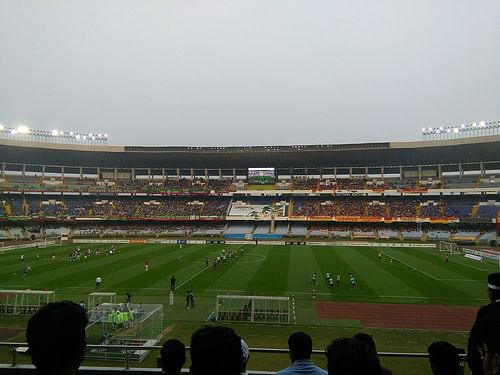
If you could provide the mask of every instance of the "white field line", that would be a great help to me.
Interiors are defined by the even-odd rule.
[[[401,260],[396,257],[393,256],[386,253],[384,254],[395,260],[405,265],[410,268],[419,272],[433,279],[434,280],[439,281],[440,279],[424,271]]]
[[[491,272],[494,268],[498,268],[494,266],[492,265],[494,264],[488,264],[488,266],[487,267],[479,268],[472,265],[467,262],[458,262],[460,261],[450,259],[451,262],[473,269],[477,271],[486,272]],[[470,260],[471,262],[475,262],[476,261]],[[493,266],[494,267],[489,267],[489,265]],[[482,263],[480,264],[484,264],[486,263]]]
[[[208,266],[206,267],[188,279],[175,288],[176,291],[178,289],[193,279],[198,276],[202,273],[206,271],[206,270],[210,268],[210,266]]]

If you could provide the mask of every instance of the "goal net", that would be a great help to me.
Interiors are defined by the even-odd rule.
[[[290,324],[290,297],[261,296],[227,295],[217,295],[216,301],[215,319],[219,321],[237,321],[256,322]]]
[[[93,306],[88,312],[89,320],[89,324],[86,329],[87,340],[87,344],[105,345],[110,347],[90,349],[86,355],[86,358],[109,360],[123,360],[127,358],[136,361],[142,361],[150,352],[149,348],[140,349],[141,346],[146,347],[155,345],[158,343],[163,331],[163,305],[157,304],[152,304],[110,303],[106,302]],[[120,348],[111,347],[116,345],[122,345],[137,346],[138,348],[130,350],[128,354]]]
[[[32,315],[42,306],[55,301],[55,291],[37,290],[28,290],[0,290],[0,315]]]
[[[62,237],[58,236],[56,237],[48,237],[35,241],[36,247],[41,248],[45,248],[55,246],[62,246],[63,242]]]
[[[457,245],[457,244],[453,242],[443,241],[439,241],[439,251],[443,252],[447,252],[451,254],[459,254],[461,253],[460,249]]]

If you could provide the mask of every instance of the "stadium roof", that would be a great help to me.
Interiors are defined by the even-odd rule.
[[[0,140],[0,162],[10,164],[40,165],[53,166],[116,168],[122,169],[135,168],[203,168],[213,169],[261,167],[290,168],[370,167],[393,166],[407,166],[491,162],[500,162],[500,136],[485,136],[473,138],[464,138],[449,140],[410,142],[325,145],[261,146],[209,147],[149,147],[127,146],[90,146],[67,144],[54,144],[27,142],[8,140]]]

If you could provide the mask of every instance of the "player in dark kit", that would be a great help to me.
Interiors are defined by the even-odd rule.
[[[481,330],[481,320],[494,313],[500,313],[500,272],[499,272],[488,275],[488,292],[490,303],[480,308],[477,314],[475,322],[470,332],[467,350],[467,361],[472,371],[472,375],[483,375],[483,363],[481,354],[478,348],[482,348],[485,333]]]
[[[170,280],[170,287],[171,291],[174,291],[175,290],[175,286],[176,282],[175,275],[172,275],[171,279]]]

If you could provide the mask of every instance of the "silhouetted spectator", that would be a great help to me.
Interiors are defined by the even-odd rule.
[[[481,319],[493,312],[500,311],[500,272],[489,274],[488,277],[488,292],[490,303],[487,305],[480,308],[476,316],[476,320],[470,332],[467,349],[467,361],[473,375],[483,375],[483,370],[481,356],[478,350],[481,346],[484,338],[479,330],[478,323]]]
[[[240,375],[247,375],[247,371],[246,369],[249,358],[249,348],[245,341],[242,338],[241,340],[242,357],[241,364],[241,368]]]
[[[313,364],[311,360],[312,348],[312,339],[308,334],[301,332],[296,332],[289,336],[288,341],[290,359],[292,363],[292,365],[276,373],[276,375],[300,375],[308,374],[321,375],[327,375],[326,371]]]
[[[381,375],[381,368],[376,351],[364,342],[353,338],[340,338],[333,341],[326,349],[326,354],[328,361],[328,375],[351,375],[355,374],[372,375]]]
[[[181,341],[174,339],[170,339],[163,344],[161,351],[161,366],[163,374],[172,375],[177,375],[181,373],[181,370],[186,361],[185,346]]]
[[[26,332],[26,337],[32,362],[41,375],[75,375],[83,359],[86,343],[85,328],[88,322],[86,314],[82,307],[70,301],[56,302],[50,303],[42,307],[32,316],[28,322]]]
[[[199,375],[213,374],[214,375],[239,375],[241,370],[242,356],[241,338],[229,327],[213,326],[206,326],[199,329],[192,334],[190,347],[191,361],[190,374]]]
[[[496,311],[481,319],[479,323],[479,328],[483,334],[483,341],[480,349],[482,360],[482,366],[485,375],[493,375],[500,374],[500,311]]]
[[[458,350],[455,346],[450,343],[442,341],[432,343],[427,350],[429,354],[429,359],[433,375],[457,375],[460,370],[460,362]]]
[[[374,340],[372,336],[368,334],[364,333],[361,332],[354,335],[353,338],[357,339],[366,343],[367,344],[377,353],[376,345]],[[392,375],[392,371],[386,368],[382,367],[381,368],[381,374],[384,375]]]

